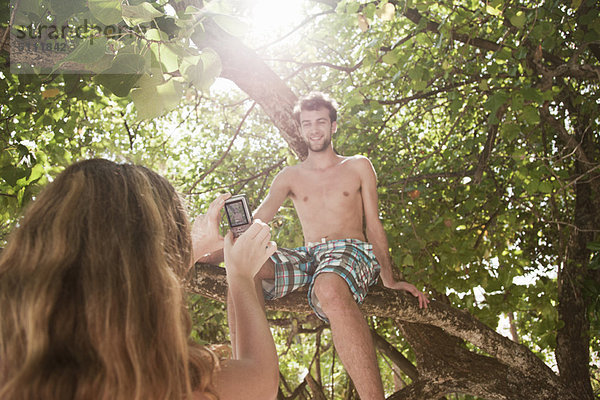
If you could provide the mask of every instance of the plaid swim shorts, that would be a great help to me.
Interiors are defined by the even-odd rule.
[[[334,273],[341,277],[346,281],[355,300],[359,305],[367,295],[368,287],[375,283],[379,275],[380,266],[373,252],[372,244],[355,239],[343,239],[311,244],[293,249],[280,248],[270,257],[275,265],[275,278],[271,280],[263,280],[263,288],[265,299],[270,300],[280,298],[301,287],[309,284],[308,297],[308,302],[318,317],[327,322],[328,321],[320,306],[318,299],[313,294],[313,281],[321,273],[329,272]]]

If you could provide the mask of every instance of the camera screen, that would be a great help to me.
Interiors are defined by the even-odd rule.
[[[244,208],[242,200],[240,200],[225,204],[230,224],[232,227],[236,227],[242,225],[248,224],[249,222],[247,218],[245,211],[244,213]]]

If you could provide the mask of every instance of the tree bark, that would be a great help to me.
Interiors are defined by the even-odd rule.
[[[420,377],[416,385],[397,392],[389,399],[426,398],[434,398],[455,393],[467,394],[490,400],[511,399],[578,399],[575,395],[563,386],[548,385],[546,379],[534,373],[528,373],[512,367],[497,359],[468,350],[463,341],[449,335],[441,329],[428,325],[398,321],[398,325],[413,348],[417,358]]]

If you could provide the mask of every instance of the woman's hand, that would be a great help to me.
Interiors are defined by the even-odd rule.
[[[224,244],[224,238],[219,234],[220,212],[223,207],[225,202],[232,195],[228,193],[220,195],[210,203],[207,213],[199,215],[194,221],[191,233],[193,253],[193,263],[206,255],[223,248]]]
[[[234,241],[231,230],[225,237],[224,250],[224,259],[228,277],[240,277],[252,279],[268,259],[277,249],[276,243],[270,240],[270,227],[257,218],[250,227],[239,237]]]

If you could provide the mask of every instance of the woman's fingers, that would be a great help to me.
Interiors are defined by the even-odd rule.
[[[226,268],[233,273],[240,273],[247,275],[254,276],[262,266],[267,259],[276,251],[277,247],[275,243],[270,240],[270,227],[257,219],[243,234],[234,241],[232,233],[228,232],[225,241],[225,256]]]
[[[269,241],[265,247],[266,252],[267,254],[267,258],[274,254],[277,249],[277,244],[273,241]]]

